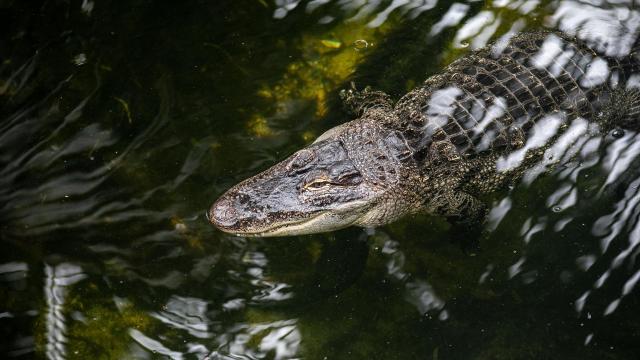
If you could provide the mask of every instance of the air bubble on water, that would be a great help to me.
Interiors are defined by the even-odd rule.
[[[354,49],[360,51],[358,50],[363,50],[367,48],[369,45],[369,44],[366,40],[362,39],[359,39],[355,41],[353,45],[354,45]]]
[[[554,206],[552,209],[553,212],[557,213],[562,211],[562,208],[559,206]]]
[[[471,44],[467,41],[461,41],[460,43],[460,47],[462,48],[466,48]]]

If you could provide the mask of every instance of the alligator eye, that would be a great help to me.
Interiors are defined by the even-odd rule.
[[[305,188],[314,189],[320,189],[325,187],[331,185],[331,182],[325,179],[316,179],[309,183],[304,186]]]

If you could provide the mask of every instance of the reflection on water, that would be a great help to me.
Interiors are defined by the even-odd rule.
[[[301,340],[301,335],[296,325],[296,319],[291,319],[267,323],[261,323],[246,325],[239,325],[228,330],[219,340],[223,345],[218,350],[213,352],[209,358],[216,359],[247,358],[247,359],[262,358],[270,353],[274,359],[289,359],[295,357],[299,352]],[[254,343],[257,336],[261,338],[256,348]]]
[[[366,358],[636,358],[638,351],[638,283],[640,279],[639,171],[640,135],[628,129],[601,134],[591,116],[571,113],[561,104],[538,120],[521,146],[497,161],[503,172],[523,164],[529,151],[544,149],[544,153],[520,180],[486,200],[491,207],[478,252],[471,256],[449,240],[449,229],[442,219],[418,216],[375,230],[349,229],[330,234],[282,239],[248,239],[226,236],[209,227],[203,213],[213,200],[232,184],[273,164],[332,126],[345,121],[336,93],[352,80],[390,92],[395,100],[460,56],[494,41],[493,55],[501,54],[518,31],[543,27],[559,29],[582,40],[601,53],[571,67],[584,73],[576,85],[593,88],[605,83],[638,88],[639,74],[611,66],[602,56],[621,58],[631,53],[640,27],[640,15],[631,1],[495,1],[391,0],[387,1],[269,0],[243,4],[212,2],[198,5],[94,2],[33,4],[19,1],[0,6],[9,14],[0,43],[0,240],[5,250],[0,257],[0,351],[8,357],[85,358],[206,358],[213,359]],[[483,150],[498,139],[490,124],[510,110],[516,93],[476,101],[452,84],[434,95],[425,115],[443,123],[468,99],[470,140]],[[531,61],[551,78],[560,78],[574,59],[575,49],[550,35]],[[589,105],[589,97],[572,100]],[[637,118],[624,118],[627,126]]]
[[[432,286],[424,279],[412,279],[412,275],[405,271],[406,256],[400,248],[400,244],[397,241],[391,240],[387,234],[381,233],[376,236],[376,241],[373,246],[381,246],[381,252],[387,259],[386,263],[387,275],[392,281],[402,285],[405,289],[405,299],[415,307],[419,314],[427,314],[433,310],[442,310],[444,303],[436,294]],[[444,321],[448,317],[446,310],[440,312],[439,318]],[[383,245],[376,245],[382,241]]]
[[[47,358],[54,359],[63,359],[67,357],[66,346],[67,339],[66,322],[64,311],[67,292],[67,287],[84,279],[86,275],[82,273],[82,269],[76,265],[63,263],[53,267],[45,265],[45,285],[44,292],[47,306],[47,310],[45,319],[46,325],[46,348],[45,353]]]
[[[157,319],[175,328],[181,329],[198,338],[207,338],[212,335],[208,332],[208,321],[206,317],[207,304],[205,301],[195,298],[182,298],[174,295],[163,308],[162,312],[150,314]]]

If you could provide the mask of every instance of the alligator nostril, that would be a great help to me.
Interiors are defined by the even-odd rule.
[[[208,213],[208,217],[210,222],[214,225],[220,228],[228,227],[234,225],[237,221],[237,213],[233,205],[233,202],[227,198],[222,198],[215,202],[210,209]]]

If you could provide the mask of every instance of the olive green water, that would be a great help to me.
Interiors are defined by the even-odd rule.
[[[240,1],[180,2],[7,1],[0,4],[0,221],[0,351],[3,358],[104,359],[155,358],[264,359],[631,359],[640,357],[639,279],[637,180],[632,176],[607,197],[598,193],[618,155],[637,156],[634,134],[585,153],[581,162],[496,195],[479,250],[469,251],[449,239],[449,225],[437,217],[417,216],[372,231],[354,228],[322,235],[267,239],[234,237],[211,228],[204,215],[211,203],[231,185],[273,164],[347,118],[336,95],[352,81],[387,91],[396,99],[469,49],[514,29],[540,27],[558,22],[559,3],[395,1],[345,2]],[[603,5],[599,9],[624,14],[624,5]]]

